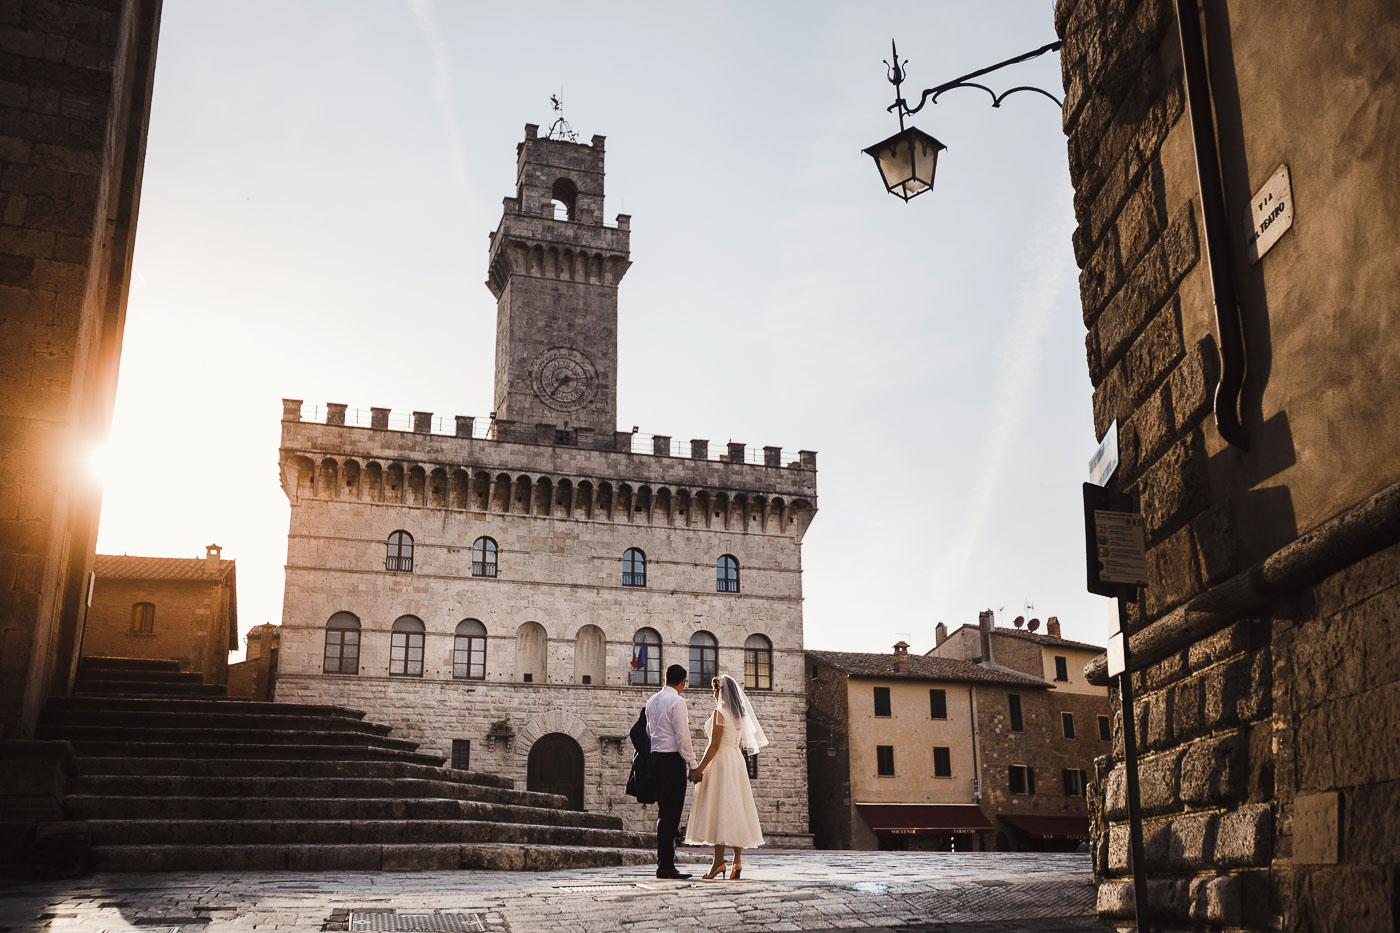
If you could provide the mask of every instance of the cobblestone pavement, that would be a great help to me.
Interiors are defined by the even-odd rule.
[[[534,873],[479,872],[363,873],[242,873],[108,874],[64,881],[0,883],[0,933],[96,933],[139,930],[143,933],[222,933],[226,931],[400,931],[404,933],[502,933],[626,931],[694,931],[899,930],[909,933],[1074,933],[1110,930],[1093,918],[1094,896],[1087,856],[1081,854],[834,852],[758,852],[746,858],[743,880],[702,882],[698,877],[686,882],[658,881],[649,867],[632,867]]]

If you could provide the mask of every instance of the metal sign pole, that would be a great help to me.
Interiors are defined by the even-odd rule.
[[[1133,878],[1136,921],[1139,933],[1148,933],[1147,920],[1148,915],[1146,873],[1143,839],[1135,729],[1134,699],[1131,670],[1125,670],[1117,676],[1122,716],[1126,791],[1129,825],[1130,862]],[[1132,587],[1117,599],[1118,621],[1126,655],[1127,605],[1130,597],[1135,595]]]

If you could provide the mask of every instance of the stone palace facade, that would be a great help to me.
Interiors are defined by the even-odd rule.
[[[495,411],[489,421],[458,416],[450,426],[423,411],[401,420],[378,408],[365,420],[342,405],[326,405],[324,420],[303,420],[300,400],[284,402],[280,459],[282,480],[291,508],[277,700],[354,706],[463,768],[501,773],[527,787],[568,795],[575,807],[621,815],[631,829],[650,830],[656,813],[623,794],[632,753],[626,734],[672,662],[691,669],[690,707],[698,754],[704,748],[700,727],[710,707],[708,680],[717,671],[742,677],[773,742],[750,766],[765,832],[775,843],[810,844],[806,780],[801,543],[816,510],[816,454],[731,443],[713,455],[704,439],[681,445],[616,430],[617,290],[629,261],[629,216],[603,224],[604,137],[587,144],[540,137],[532,124],[518,148],[518,186],[491,238],[488,285],[498,300]]]

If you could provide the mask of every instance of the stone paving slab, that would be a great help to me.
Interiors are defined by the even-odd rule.
[[[65,881],[0,882],[0,933],[224,933],[296,931],[431,933],[501,933],[635,931],[895,931],[913,933],[1104,933],[1111,929],[1094,918],[1094,894],[1088,857],[1083,854],[834,852],[757,852],[746,854],[743,880],[661,882],[647,866],[528,873],[498,872],[225,873],[101,874]]]

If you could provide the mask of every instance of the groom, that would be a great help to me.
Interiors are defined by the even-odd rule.
[[[681,695],[686,685],[687,670],[679,665],[671,665],[666,671],[666,686],[648,700],[645,711],[648,731],[651,742],[651,773],[658,804],[657,841],[657,878],[687,880],[691,875],[677,871],[675,864],[675,842],[685,798],[687,779],[696,784],[700,779],[692,744],[686,703]]]

